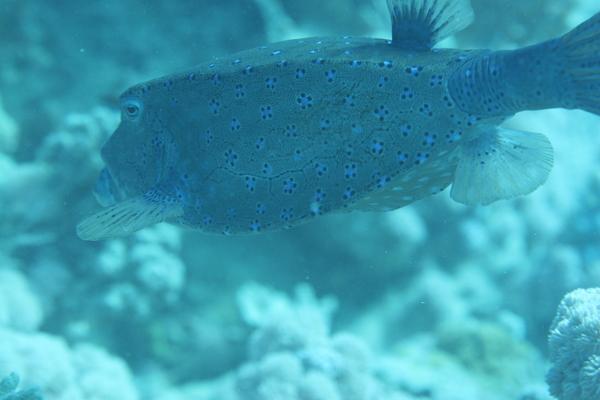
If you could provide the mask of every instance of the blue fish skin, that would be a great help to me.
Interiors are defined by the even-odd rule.
[[[546,181],[553,164],[553,147],[544,135],[501,128],[499,124],[519,111],[559,107],[583,109],[600,115],[600,13],[560,38],[514,51],[432,49],[435,43],[468,25],[474,16],[468,0],[387,0],[393,23],[393,41],[349,37],[300,39],[263,46],[209,62],[190,70],[133,86],[121,96],[122,122],[102,150],[111,188],[102,179],[100,189],[107,199],[111,193],[118,193],[120,202],[83,221],[78,227],[79,236],[90,241],[126,234],[166,220],[211,233],[237,234],[287,228],[328,212],[392,210],[441,191],[452,184],[451,198],[466,205],[486,204],[530,193]]]
[[[505,118],[523,110],[538,110],[554,108],[581,109],[600,115],[600,13],[562,37],[512,51],[487,52],[471,58],[459,69],[455,72],[449,82],[451,94],[461,109],[483,118],[501,117]]]
[[[366,194],[386,187],[400,174],[412,173],[410,182],[405,182],[406,189],[398,191],[395,203],[380,208],[396,208],[443,189],[450,183],[453,163],[447,158],[462,138],[468,135],[475,118],[457,108],[447,92],[447,81],[450,74],[476,53],[451,50],[428,52],[401,52],[386,40],[314,38],[275,44],[243,52],[188,71],[135,86],[122,95],[123,102],[135,98],[144,105],[145,120],[132,126],[125,122],[103,151],[108,167],[121,163],[115,157],[126,157],[133,165],[124,172],[133,175],[120,177],[121,167],[111,171],[130,196],[141,195],[160,182],[169,198],[181,197],[186,212],[179,222],[209,231],[237,233],[279,228],[334,210],[349,208]],[[361,209],[378,209],[378,203],[373,201]],[[158,157],[164,161],[149,167]],[[125,147],[135,153],[124,154]],[[413,183],[425,177],[423,184]],[[429,166],[438,168],[434,174]]]

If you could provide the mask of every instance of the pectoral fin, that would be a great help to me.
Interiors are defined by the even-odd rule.
[[[548,139],[542,134],[491,127],[483,128],[479,137],[462,145],[451,193],[451,197],[456,201],[468,205],[486,205],[499,200],[512,198],[531,193],[546,181],[553,166],[553,148]]]
[[[96,241],[109,238],[127,235],[150,226],[183,215],[183,210],[181,206],[174,204],[165,204],[158,202],[153,202],[144,196],[140,196],[135,198],[123,201],[105,209],[96,214],[84,219],[77,227],[77,234],[83,240]]]

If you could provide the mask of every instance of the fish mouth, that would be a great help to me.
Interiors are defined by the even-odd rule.
[[[124,197],[116,182],[108,169],[105,167],[101,171],[94,188],[94,195],[98,203],[103,207],[109,207],[123,200]]]

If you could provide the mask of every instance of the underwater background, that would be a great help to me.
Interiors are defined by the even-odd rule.
[[[90,0],[0,0],[0,379],[0,400],[21,398],[119,400],[154,399],[177,400],[424,400],[552,400],[550,392],[560,400],[600,399],[600,292],[592,290],[574,292],[559,306],[564,296],[575,289],[600,287],[600,118],[580,111],[553,110],[521,113],[507,123],[511,127],[547,134],[555,146],[555,166],[547,183],[531,195],[485,207],[466,207],[451,201],[447,191],[394,212],[341,214],[322,217],[294,229],[252,236],[212,236],[163,224],[125,238],[93,243],[80,241],[75,234],[76,222],[97,208],[92,189],[102,165],[99,149],[119,124],[118,95],[132,84],[193,66],[208,59],[274,41],[308,36],[351,35],[389,38],[390,24],[384,0]],[[473,0],[476,23],[442,45],[449,47],[511,49],[558,36],[600,11],[597,0]],[[37,387],[39,392],[13,392],[16,372],[24,388]]]

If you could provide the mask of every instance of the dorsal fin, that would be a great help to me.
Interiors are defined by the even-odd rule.
[[[474,14],[469,0],[387,0],[388,6],[392,20],[392,41],[395,46],[407,50],[428,50],[434,47],[436,43],[471,24],[474,18]]]

